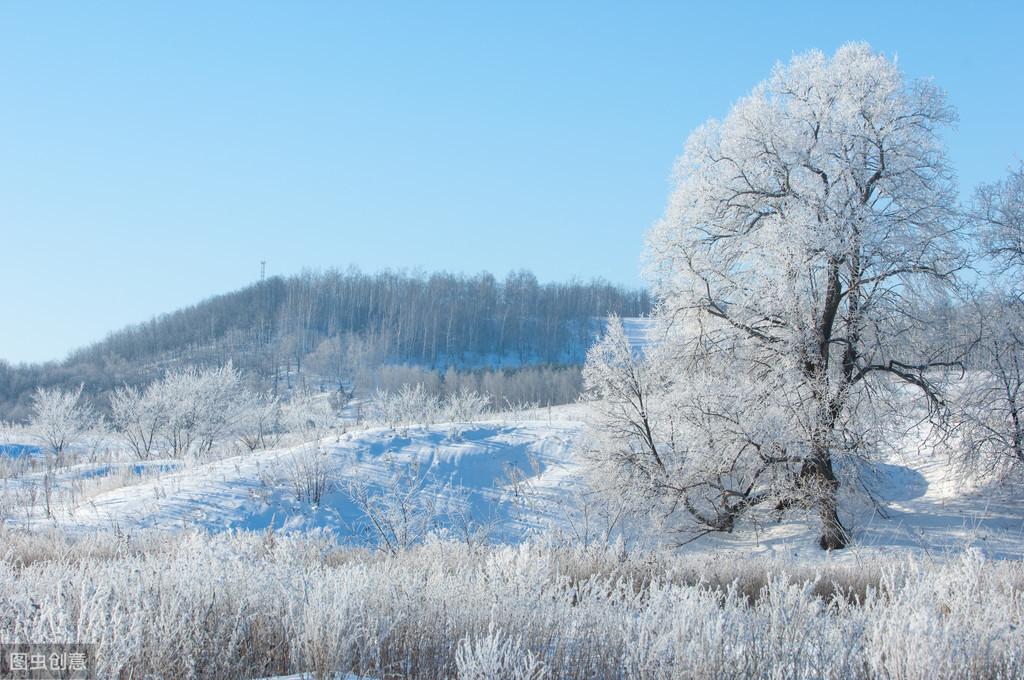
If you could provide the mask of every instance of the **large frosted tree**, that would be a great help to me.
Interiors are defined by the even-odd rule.
[[[916,312],[953,285],[964,260],[956,235],[956,186],[937,132],[955,118],[941,91],[928,82],[906,82],[894,62],[863,44],[847,44],[831,58],[812,51],[778,67],[720,121],[710,120],[691,135],[676,170],[676,184],[663,219],[650,231],[647,246],[649,273],[667,336],[646,361],[613,350],[615,332],[591,353],[587,380],[591,395],[601,404],[597,429],[605,432],[593,455],[608,476],[644,488],[643,497],[673,511],[683,508],[707,530],[729,530],[753,506],[813,508],[820,515],[822,548],[845,547],[849,538],[837,512],[838,456],[873,456],[887,422],[898,417],[908,391],[935,409],[944,403],[933,372],[950,361],[949,352],[916,342],[927,322]],[[639,363],[647,362],[641,388],[623,387]],[[635,403],[646,390],[646,403]]]

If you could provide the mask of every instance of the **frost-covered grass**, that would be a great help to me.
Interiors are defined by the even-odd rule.
[[[378,678],[630,677],[641,678],[1011,678],[1024,676],[1024,565],[1017,561],[987,561],[971,551],[944,561],[877,557],[859,564],[803,564],[770,559],[732,560],[530,542],[517,546],[480,547],[437,538],[394,555],[340,547],[327,535],[156,533],[72,537],[61,533],[6,533],[0,536],[0,638],[7,642],[97,642],[97,677],[243,678],[309,672],[324,678],[337,671]]]

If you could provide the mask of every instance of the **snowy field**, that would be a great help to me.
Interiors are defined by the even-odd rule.
[[[375,428],[340,435],[318,445],[311,443],[245,454],[176,469],[176,461],[149,461],[144,467],[162,467],[162,474],[143,476],[122,487],[98,493],[70,509],[60,509],[51,519],[32,518],[31,525],[52,524],[80,532],[116,528],[203,529],[213,532],[233,529],[295,531],[324,529],[344,539],[359,521],[359,511],[349,497],[348,486],[354,479],[384,490],[400,470],[419,469],[424,494],[446,503],[455,504],[480,521],[496,524],[511,538],[520,530],[540,526],[541,513],[514,512],[515,501],[508,496],[520,475],[538,501],[575,485],[577,468],[570,449],[580,429],[577,421],[555,420],[508,423],[489,421],[458,425],[447,424],[399,429]],[[313,461],[327,479],[323,495],[317,500],[296,492],[295,482],[306,462]],[[110,466],[79,465],[56,476],[55,485],[69,485],[73,478],[107,472]],[[10,483],[12,488],[39,483],[40,472]],[[22,521],[16,511],[10,521],[16,524]]]
[[[467,524],[487,531],[492,541],[517,542],[551,529],[570,534],[579,530],[579,504],[586,494],[578,443],[583,431],[583,407],[570,405],[470,423],[362,429],[326,436],[324,440],[241,454],[209,462],[164,460],[79,463],[48,474],[53,500],[50,518],[41,510],[45,471],[39,470],[4,480],[0,494],[8,527],[56,527],[76,533],[154,529],[326,531],[343,544],[372,543],[363,512],[352,496],[359,489],[371,495],[406,490],[426,499],[443,529],[465,529]],[[946,461],[909,445],[908,452],[864,472],[865,487],[878,502],[868,502],[866,492],[848,506],[858,509],[846,518],[856,540],[851,549],[834,554],[829,559],[856,560],[866,554],[901,552],[940,555],[972,547],[993,558],[1020,558],[1024,552],[1024,505],[1008,485],[971,487],[956,477]],[[825,558],[815,544],[814,522],[791,516],[779,522],[739,528],[735,534],[703,538],[684,547],[689,552],[791,555],[813,560]],[[305,487],[318,477],[323,493],[314,499]]]
[[[270,448],[137,460],[121,439],[109,434],[86,437],[56,462],[32,443],[39,435],[23,427],[4,430],[0,499],[0,634],[5,641],[95,641],[94,677],[287,678],[720,678],[1015,678],[1024,676],[1024,505],[1005,486],[971,487],[913,431],[892,457],[861,471],[862,488],[849,490],[843,504],[854,541],[845,551],[819,550],[816,519],[798,514],[675,546],[646,532],[643,517],[622,518],[614,500],[595,498],[586,482],[585,405],[477,415],[462,422],[366,426],[348,420],[309,435],[288,434]],[[643,324],[631,329],[636,352],[647,344]]]
[[[352,403],[331,427],[305,428],[306,415],[265,449],[218,445],[205,454],[139,459],[122,438],[110,433],[85,436],[56,459],[39,446],[39,432],[10,426],[0,433],[0,634],[4,641],[94,641],[93,676],[368,680],[390,678],[905,678],[1024,678],[1024,505],[1009,478],[999,485],[971,486],[949,461],[930,450],[923,432],[911,430],[888,457],[858,471],[858,487],[844,490],[843,519],[854,540],[845,550],[826,552],[817,547],[818,519],[798,512],[685,543],[651,531],[643,515],[629,516],[622,502],[592,493],[587,486],[587,406],[580,404],[475,414],[461,422],[409,423],[376,407],[392,425],[358,423],[355,414],[375,410],[367,404]],[[629,350],[640,355],[650,344],[651,324],[627,319]]]

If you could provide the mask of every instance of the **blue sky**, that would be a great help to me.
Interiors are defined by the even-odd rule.
[[[950,3],[710,3],[694,8],[681,3],[431,3],[247,2],[0,2],[0,253],[4,277],[0,305],[0,358],[16,361],[56,359],[116,328],[253,282],[264,259],[269,274],[291,274],[306,268],[344,267],[505,272],[528,267],[542,280],[600,277],[636,286],[644,233],[664,207],[672,164],[690,131],[708,117],[720,117],[779,61],[814,47],[830,52],[847,40],[865,40],[898,60],[909,77],[932,76],[959,110],[960,124],[947,138],[966,195],[976,183],[997,178],[1024,156],[1024,56],[1021,5]]]

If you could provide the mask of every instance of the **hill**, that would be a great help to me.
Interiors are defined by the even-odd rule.
[[[418,274],[388,272],[371,274],[348,270],[275,277],[111,333],[106,339],[71,353],[63,362],[13,366],[0,359],[0,421],[25,419],[31,393],[38,386],[72,387],[84,382],[88,393],[97,396],[121,384],[143,384],[177,366],[234,363],[262,388],[276,393],[313,378],[320,384],[351,385],[361,373],[385,364],[408,364],[437,370],[521,367],[525,365],[571,365],[581,363],[595,332],[595,319],[608,315],[637,316],[648,315],[652,304],[645,290],[624,288],[602,281],[541,284],[530,272],[514,272],[501,281],[486,273],[470,276],[446,273]]]

